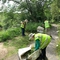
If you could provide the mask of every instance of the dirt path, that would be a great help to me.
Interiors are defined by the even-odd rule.
[[[3,45],[3,43],[0,43],[0,60],[4,58],[8,52],[7,50]]]
[[[55,50],[56,46],[56,44],[58,37],[57,25],[53,25],[53,28],[50,29],[50,34],[51,34],[53,38],[50,44],[48,45],[47,50],[47,54],[48,60],[58,60],[58,58]]]
[[[48,45],[47,50],[47,54],[48,60],[58,60],[58,58],[55,51],[57,38],[58,38],[57,30],[57,26],[55,25],[54,24],[52,29],[51,27],[51,30],[49,32],[52,36],[53,38],[50,44]],[[2,58],[4,58],[8,52],[6,48],[4,48],[3,43],[0,43],[0,60],[2,60]],[[4,59],[5,60],[19,60],[18,55],[16,54],[8,58]]]

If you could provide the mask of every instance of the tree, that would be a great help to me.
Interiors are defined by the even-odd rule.
[[[24,12],[25,17],[23,18],[22,16],[21,20],[28,18],[27,19],[29,20],[30,18],[30,20],[39,22],[40,21],[44,21],[45,17],[47,17],[49,19],[51,16],[50,12],[50,8],[49,5],[51,4],[52,0],[23,0],[25,1],[21,0],[12,0],[15,2],[20,5],[19,6],[17,9],[17,11],[21,11],[21,15],[24,16],[22,15]],[[7,0],[9,1],[11,0]],[[6,3],[6,0],[5,1]]]
[[[37,21],[37,22],[41,21],[45,21],[44,20],[46,16],[48,20],[49,19],[51,18],[50,6],[52,2],[52,0],[46,1],[48,0],[26,0],[22,2],[21,1],[19,8],[20,6],[19,10],[20,8],[21,12],[25,10],[28,11],[25,13],[28,13],[27,19],[29,16],[29,20],[30,19],[33,21]]]
[[[54,19],[56,21],[60,20],[59,19],[60,14],[58,4],[58,0],[54,0],[52,4],[51,5],[51,11],[52,19]]]
[[[44,14],[43,8],[41,2],[36,0],[25,0],[24,2],[20,3],[19,9],[21,10],[21,14],[23,12],[27,14],[29,14],[27,16],[28,20],[29,18],[33,21],[37,21],[37,22],[41,20],[42,21],[43,20],[45,15]],[[24,11],[25,11],[26,12],[24,12]]]
[[[51,15],[51,10],[50,12],[51,8],[51,5],[53,1],[51,0],[45,0],[44,4],[43,7],[44,5],[44,10],[45,16],[46,16],[48,20],[50,20],[52,16]]]

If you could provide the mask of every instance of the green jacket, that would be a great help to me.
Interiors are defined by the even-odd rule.
[[[33,40],[37,41],[35,40],[40,40],[40,49],[44,49],[46,46],[47,48],[47,46],[50,42],[51,41],[51,37],[49,35],[45,34],[37,33],[37,35],[36,33],[34,37],[35,39]]]

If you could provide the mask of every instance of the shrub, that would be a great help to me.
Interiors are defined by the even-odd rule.
[[[0,32],[0,41],[5,41],[14,37],[20,34],[20,28],[9,28],[11,29],[7,29],[5,32],[5,30]]]
[[[9,37],[9,33],[8,35],[7,31],[4,31],[0,32],[0,41],[6,41]]]
[[[29,22],[26,27],[26,31],[29,32],[36,32],[37,31],[37,27],[40,26],[42,26],[42,23],[38,22],[40,23],[33,22]]]
[[[7,30],[11,37],[14,37],[20,34],[20,28],[12,28]]]

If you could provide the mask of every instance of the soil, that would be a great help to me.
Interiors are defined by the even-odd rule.
[[[0,60],[1,60],[7,55],[8,51],[7,50],[3,45],[3,43],[0,43]]]
[[[57,49],[55,49],[56,47],[56,42],[58,38],[57,25],[53,24],[52,26],[54,26],[50,29],[49,33],[53,38],[50,44],[48,45],[46,53],[48,54],[46,54],[48,59],[49,60],[58,60],[58,57],[55,50]],[[12,56],[5,59],[2,59],[7,55],[8,51],[3,45],[3,43],[0,43],[0,60],[19,60],[18,55],[17,53]]]

